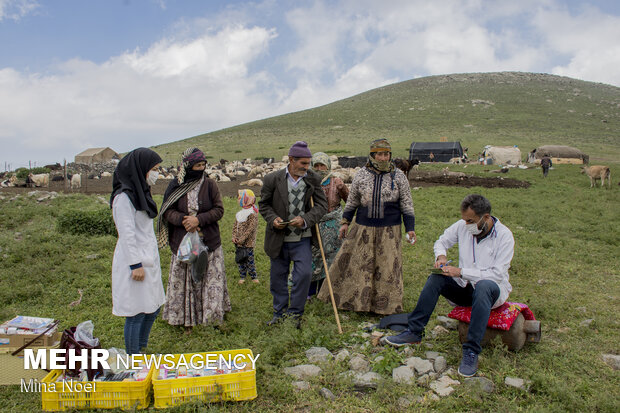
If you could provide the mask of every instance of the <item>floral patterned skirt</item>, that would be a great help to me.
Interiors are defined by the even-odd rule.
[[[191,266],[177,260],[176,255],[172,254],[168,284],[162,318],[172,325],[180,325],[188,327],[201,324],[205,325],[210,323],[219,324],[223,322],[225,313],[231,310],[230,298],[228,292],[224,266],[224,258],[222,246],[208,253],[208,270],[201,282],[196,283],[192,280],[191,271]]]
[[[319,228],[324,251],[328,267],[329,268],[333,262],[339,249],[341,248],[342,242],[338,237],[339,236],[340,220],[342,217],[342,212],[339,208],[333,216],[333,218],[326,220],[323,218],[319,224]],[[312,247],[312,280],[313,282],[321,280],[325,278],[325,273],[323,261],[320,248],[314,245]]]
[[[373,312],[378,314],[387,315],[402,312],[403,285],[401,247],[401,225],[384,227],[370,227],[352,223],[346,237],[329,270],[336,305],[339,309],[360,312]],[[317,297],[326,302],[330,302],[328,286],[324,283]]]

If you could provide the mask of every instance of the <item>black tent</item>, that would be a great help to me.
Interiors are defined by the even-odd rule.
[[[449,162],[451,158],[463,157],[463,151],[460,142],[412,142],[409,151],[409,160],[413,160],[417,159],[421,162]],[[433,154],[434,158],[431,160],[430,154]]]

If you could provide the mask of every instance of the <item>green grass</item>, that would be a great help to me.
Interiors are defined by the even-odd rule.
[[[503,189],[435,187],[413,191],[418,239],[416,246],[403,245],[404,307],[411,311],[427,276],[425,271],[433,261],[432,244],[446,227],[459,218],[458,204],[467,193],[480,192],[491,200],[494,214],[514,232],[517,247],[510,272],[513,289],[510,300],[528,303],[543,326],[542,341],[514,354],[498,346],[482,351],[479,374],[495,382],[496,390],[489,396],[468,393],[461,385],[453,395],[422,407],[439,411],[588,411],[617,412],[620,408],[620,374],[601,362],[601,353],[618,353],[620,249],[618,204],[620,195],[617,184],[612,190],[590,189],[588,179],[579,174],[576,166],[558,165],[544,181],[539,170],[510,170],[509,177],[531,181],[529,189]],[[388,372],[404,355],[391,349],[360,350],[359,323],[379,320],[363,314],[341,312],[344,334],[338,336],[330,305],[312,300],[307,306],[304,327],[301,332],[289,326],[266,329],[264,323],[271,318],[271,298],[268,279],[269,261],[263,252],[264,222],[260,221],[256,259],[261,284],[239,286],[230,234],[237,206],[234,199],[225,199],[225,215],[220,225],[224,246],[228,283],[233,309],[222,328],[197,327],[190,337],[158,318],[153,328],[149,345],[151,352],[172,353],[248,348],[261,355],[257,363],[258,398],[251,402],[209,405],[215,411],[302,411],[391,412],[402,395],[423,395],[426,388],[393,384]],[[0,205],[0,319],[7,320],[18,314],[60,318],[63,328],[91,319],[103,347],[123,347],[123,319],[111,314],[110,271],[116,238],[112,236],[86,237],[56,232],[56,219],[68,210],[97,209],[104,204],[96,196],[68,195],[41,203],[25,196],[10,202],[4,193]],[[312,346],[324,346],[333,351],[343,348],[386,357],[372,368],[388,378],[375,392],[359,393],[338,376],[347,366],[334,364],[312,381],[312,391],[297,393],[290,387],[291,378],[284,376],[282,368],[305,362],[304,350]],[[21,393],[18,386],[0,386],[0,412],[32,412],[40,409],[40,394]],[[433,339],[425,339],[435,350],[446,353],[449,365],[457,366],[461,355],[456,331]],[[532,380],[531,392],[523,392],[502,385],[506,375]],[[202,411],[205,405],[191,404],[169,410],[176,412]],[[170,253],[162,249],[161,264],[166,284]],[[338,397],[334,402],[323,399],[317,391],[326,386]],[[440,300],[435,315],[446,315],[450,309],[446,301]],[[67,304],[77,299],[79,288],[85,290],[81,305],[71,308]],[[486,176],[482,166],[470,166],[466,171]],[[580,326],[581,320],[594,318],[589,328]],[[97,259],[85,259],[90,254],[99,254]],[[428,329],[437,324],[433,315]],[[455,248],[449,258],[457,258]]]
[[[365,155],[370,141],[382,137],[390,139],[395,156],[407,157],[411,141],[438,141],[442,136],[468,147],[471,158],[486,145],[519,145],[524,160],[528,152],[541,145],[549,144],[574,146],[589,154],[593,162],[618,162],[620,158],[620,88],[613,86],[551,75],[509,72],[505,73],[465,74],[424,77],[382,87],[320,107],[260,120],[153,147],[162,157],[165,164],[176,164],[181,154],[187,147],[197,146],[210,154],[217,154],[216,159],[266,158],[273,157],[280,159],[296,139],[308,140],[311,150],[341,155]],[[492,105],[472,105],[474,100],[489,101]],[[241,145],[244,149],[243,156],[234,151]]]

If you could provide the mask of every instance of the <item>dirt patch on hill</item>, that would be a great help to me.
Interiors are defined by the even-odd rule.
[[[531,184],[528,182],[505,177],[504,174],[499,173],[489,177],[483,177],[471,175],[458,176],[452,175],[446,175],[439,171],[412,171],[409,176],[410,186],[415,187],[450,186],[472,187],[479,186],[489,188],[528,188]]]

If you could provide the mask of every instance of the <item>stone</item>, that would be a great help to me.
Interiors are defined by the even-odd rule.
[[[383,356],[377,356],[373,361],[374,363],[378,363],[385,359],[385,357]]]
[[[335,400],[336,398],[336,397],[329,389],[325,388],[321,388],[319,392],[320,395],[326,399],[331,400]]]
[[[360,356],[355,356],[349,360],[349,367],[354,371],[364,373],[368,372],[370,368],[369,362],[362,357]]]
[[[335,359],[336,362],[341,362],[345,360],[350,357],[350,354],[348,350],[344,349],[342,349],[336,354]]]
[[[356,374],[353,378],[354,386],[361,389],[377,389],[377,383],[383,378],[377,373],[373,372],[369,372],[364,374]]]
[[[397,402],[398,406],[402,409],[406,409],[407,408],[412,404],[412,400],[410,398],[406,397],[400,397]]]
[[[495,388],[494,383],[490,380],[484,377],[469,377],[464,379],[464,384],[470,387],[479,388],[484,392],[489,394],[493,392]]]
[[[590,326],[594,321],[594,319],[587,319],[580,322],[580,326],[585,327],[590,327]]]
[[[307,378],[313,377],[319,375],[322,371],[320,367],[313,365],[299,365],[297,366],[284,368],[284,373],[292,376],[300,380]]]
[[[436,325],[431,332],[431,337],[435,338],[439,336],[450,332],[444,327],[440,325]]]
[[[435,351],[426,351],[425,353],[425,357],[429,360],[434,361],[438,356],[439,358],[440,353]]]
[[[366,332],[362,332],[359,336],[362,338],[367,339],[371,337],[371,335],[370,334]]]
[[[333,359],[333,355],[327,348],[323,347],[312,347],[304,352],[310,363],[324,363],[329,361]]]
[[[430,383],[429,387],[436,393],[440,396],[444,397],[449,395],[456,390],[451,386],[460,384],[460,382],[452,379],[447,376],[442,376],[437,380]]]
[[[429,374],[425,374],[421,376],[417,379],[417,381],[418,385],[423,386],[428,386],[431,380],[431,378]]]
[[[414,354],[414,350],[409,346],[405,346],[403,350],[402,351],[403,354],[408,356],[412,356]]]
[[[86,255],[86,259],[96,259],[100,257],[100,255],[98,254],[92,254],[87,256]]]
[[[582,313],[586,313],[587,311],[586,307],[579,307],[575,308],[575,311],[582,312]]]
[[[305,391],[310,390],[310,385],[308,382],[304,381],[296,381],[292,382],[292,384],[293,388],[297,391]]]
[[[392,377],[395,382],[401,384],[410,384],[414,381],[415,377],[414,371],[411,367],[405,366],[401,366],[396,368],[392,372]]]
[[[405,360],[407,366],[414,368],[417,374],[422,375],[434,371],[433,364],[428,360],[423,359],[419,357],[412,357]]]
[[[434,347],[433,343],[427,343],[429,342],[425,343],[424,342],[424,346],[429,349],[435,348]]]
[[[603,354],[601,359],[613,369],[615,370],[619,370],[620,368],[620,355],[608,354]]]
[[[442,356],[437,356],[439,357],[435,358],[433,366],[435,371],[436,372],[440,373],[447,369],[447,363],[446,359]]]
[[[441,325],[447,329],[452,330],[456,330],[458,325],[458,320],[443,316],[437,316],[437,320]]]
[[[517,388],[521,390],[527,390],[527,384],[528,384],[525,380],[520,378],[506,377],[505,380],[505,385]]]

